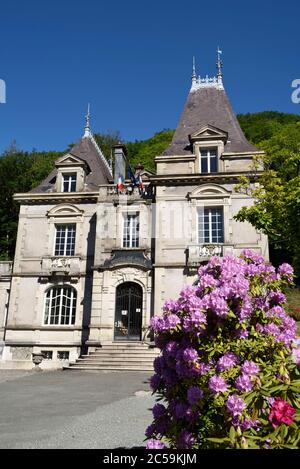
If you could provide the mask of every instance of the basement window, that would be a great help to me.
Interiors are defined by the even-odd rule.
[[[53,356],[53,351],[51,350],[42,350],[41,352],[43,355],[43,359],[46,360],[52,360]]]
[[[69,353],[71,352],[67,351],[59,351],[58,350],[57,355],[58,360],[69,360]]]

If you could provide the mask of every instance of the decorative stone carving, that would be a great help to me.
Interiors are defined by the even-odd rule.
[[[213,87],[219,89],[224,89],[222,79],[223,78],[219,76],[217,77],[208,77],[208,75],[207,74],[204,78],[198,77],[194,77],[192,84],[191,90],[192,92],[198,90],[196,89],[202,88]]]
[[[32,352],[33,348],[31,347],[11,347],[10,350],[12,355],[12,359],[15,360],[31,360],[32,356]]]
[[[71,260],[68,258],[55,258],[51,259],[51,264],[50,268],[52,271],[59,270],[57,271],[64,270],[69,270],[71,265]]]

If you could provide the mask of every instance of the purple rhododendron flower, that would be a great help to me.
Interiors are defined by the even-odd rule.
[[[179,305],[177,301],[169,300],[167,301],[166,301],[163,307],[163,312],[166,313],[174,313],[178,312],[179,308]]]
[[[244,373],[243,372],[235,381],[235,385],[238,390],[244,392],[250,391],[253,387],[253,383],[249,375]]]
[[[275,305],[277,305],[284,304],[286,301],[286,296],[281,292],[277,290],[276,291],[272,291],[270,292],[268,297],[270,302]]]
[[[210,294],[206,295],[203,300],[206,300],[207,305],[207,309],[209,309],[213,311],[217,316],[223,318],[227,317],[229,310],[228,304],[222,295],[222,290],[221,292],[219,288],[214,290]]]
[[[189,432],[185,430],[181,432],[177,440],[177,448],[180,449],[191,449],[195,441],[195,438],[192,433]]]
[[[166,413],[166,409],[164,405],[160,404],[155,404],[152,410],[154,418],[157,419],[164,416]]]
[[[179,323],[180,325],[180,320],[178,316],[174,314],[170,314],[166,316],[165,317],[164,321],[165,325],[165,328],[168,329],[174,329],[176,328]]]
[[[231,368],[239,363],[239,359],[235,354],[231,352],[227,352],[219,359],[217,363],[217,367],[218,371],[223,371]]]
[[[178,343],[174,341],[171,341],[167,343],[164,350],[165,350],[166,353],[173,357],[175,357],[177,352],[179,348],[179,344]]]
[[[158,333],[164,330],[165,324],[164,320],[163,318],[158,316],[154,316],[150,321],[151,328],[152,328],[154,332]]]
[[[233,394],[234,395],[229,396],[228,401],[227,399],[226,407],[229,413],[234,417],[241,415],[246,408],[246,404],[244,400],[237,395]]]
[[[293,270],[292,266],[286,263],[284,263],[278,267],[278,274],[281,276],[285,276],[289,279],[288,280],[292,281],[293,277],[294,270]]]
[[[200,357],[195,349],[190,347],[191,348],[186,348],[183,352],[182,356],[184,360],[184,361],[188,362],[192,362],[197,360]]]
[[[296,370],[295,362],[300,365],[300,340],[296,337],[297,327],[295,321],[284,311],[285,295],[279,290],[292,280],[293,270],[288,264],[284,264],[276,271],[273,266],[265,262],[260,254],[246,249],[239,258],[232,256],[215,256],[198,269],[199,281],[192,286],[184,287],[176,301],[168,300],[163,307],[163,317],[156,316],[150,320],[155,344],[161,351],[160,356],[154,360],[155,373],[150,380],[151,389],[163,398],[164,405],[157,403],[153,408],[153,423],[146,430],[149,448],[158,449],[166,447],[161,440],[165,438],[171,448],[185,449],[215,447],[215,443],[208,442],[206,436],[227,438],[231,424],[243,433],[251,429],[257,433],[259,447],[266,447],[271,425],[290,424],[294,421],[294,409],[277,394],[272,393],[258,413],[254,413],[254,404],[250,401],[248,407],[242,396],[265,381],[269,367],[273,368],[272,380],[280,384],[294,382]],[[275,354],[283,356],[279,363],[275,358]],[[274,442],[271,438],[268,444],[271,449]],[[220,428],[220,415],[225,422]],[[287,370],[283,373],[280,368],[281,364]],[[218,428],[217,433],[213,434],[213,428]]]
[[[235,334],[237,338],[242,338],[240,339],[247,338],[249,336],[249,332],[246,330],[242,328],[239,329],[238,328]]]
[[[150,439],[147,443],[146,448],[149,449],[162,449],[166,448],[165,444],[163,443],[159,440],[154,439]]]
[[[187,396],[188,401],[191,405],[196,404],[202,399],[204,394],[202,390],[198,387],[196,386],[192,386],[188,389]]]
[[[159,387],[161,383],[161,379],[158,374],[154,374],[150,379],[150,385],[151,389],[155,392]]]
[[[175,406],[175,415],[177,419],[180,419],[185,417],[188,409],[189,407],[186,403],[180,402],[178,402]]]
[[[256,431],[259,431],[260,427],[259,420],[248,418],[250,417],[245,417],[242,421],[240,416],[233,417],[232,424],[235,428],[240,427],[241,431],[243,432],[251,428],[252,428]]]
[[[298,339],[298,343],[296,347],[294,348],[293,353],[293,357],[297,366],[300,366],[300,343]]]
[[[207,274],[203,274],[200,278],[199,281],[199,287],[203,289],[208,288],[214,287],[218,285],[218,280],[216,279],[211,275]]]
[[[280,330],[279,326],[274,323],[270,323],[264,326],[264,331],[267,335],[268,334],[272,335],[276,337],[279,335],[280,331]]]
[[[223,393],[227,391],[227,384],[224,378],[220,376],[216,375],[209,379],[208,386],[210,390],[214,393]]]
[[[200,311],[196,310],[189,315],[185,316],[183,322],[183,330],[187,332],[191,332],[202,331],[205,329],[206,319],[206,315]]]
[[[147,438],[151,438],[154,434],[156,429],[155,430],[155,426],[156,425],[152,424],[151,425],[147,427],[145,434],[145,435]]]
[[[255,362],[246,360],[241,367],[241,372],[245,374],[252,375],[257,375],[259,372],[259,367]]]

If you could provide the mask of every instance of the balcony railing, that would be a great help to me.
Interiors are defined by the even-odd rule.
[[[191,245],[187,246],[186,252],[187,266],[192,267],[198,267],[199,263],[207,261],[213,256],[222,256],[233,253],[233,245],[228,244],[224,243],[204,243],[202,244]]]
[[[73,256],[75,257],[60,257],[42,258],[42,271],[46,273],[60,275],[78,275],[80,272],[80,257]]]
[[[125,203],[126,201],[130,202],[134,201],[138,201],[142,199],[151,200],[153,199],[153,191],[148,184],[145,184],[145,190],[142,194],[137,187],[132,188],[129,184],[124,190],[123,193],[119,194],[116,186],[100,186],[99,193],[99,201],[102,201],[116,203]]]

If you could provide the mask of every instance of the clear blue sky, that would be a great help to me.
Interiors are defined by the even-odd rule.
[[[300,114],[300,106],[291,102],[291,80],[300,78],[299,35],[300,1],[287,0],[283,2],[263,0],[240,1],[138,0],[116,1],[88,0],[9,0],[0,4],[0,79],[5,79],[7,86],[7,104],[0,104],[0,153],[16,138],[19,148],[28,149],[62,150],[71,142],[77,141],[82,135],[87,102],[91,102],[93,131],[119,130],[124,140],[143,139],[164,128],[175,128],[190,86],[192,55],[196,56],[198,73],[215,75],[215,51],[218,44],[223,51],[224,83],[236,113],[275,110]]]

